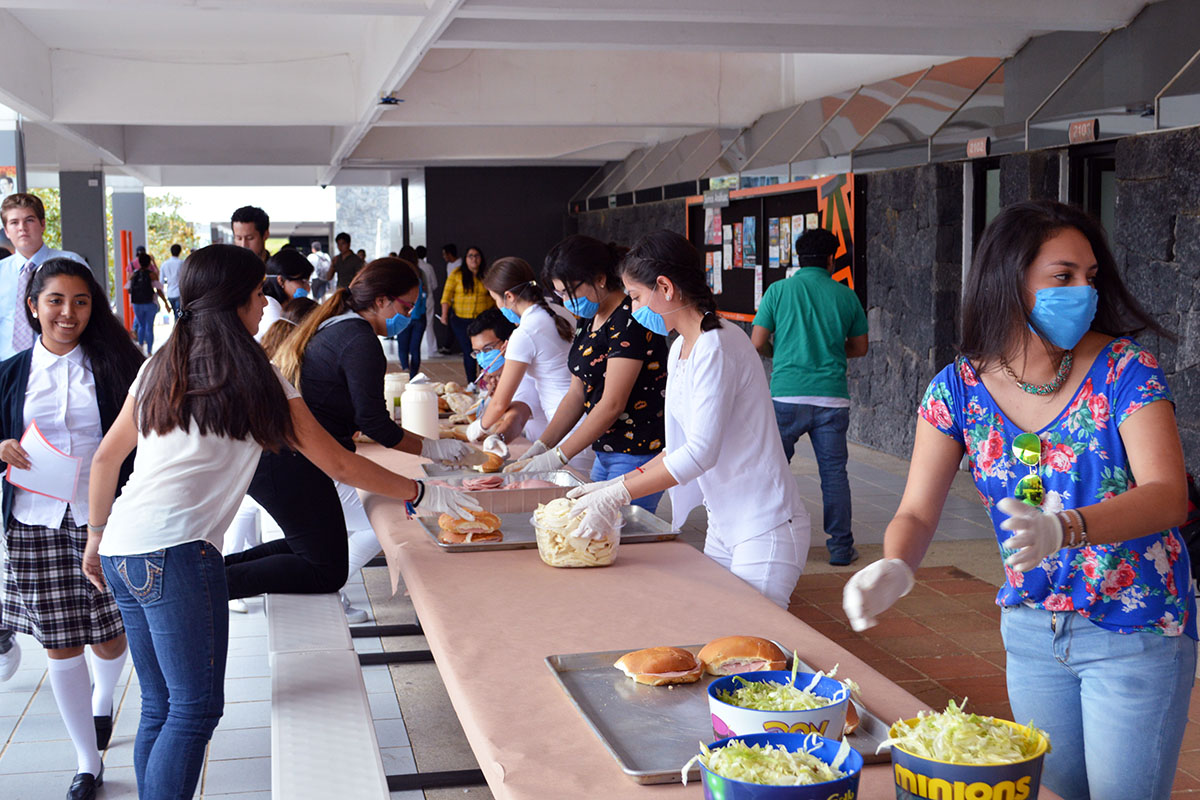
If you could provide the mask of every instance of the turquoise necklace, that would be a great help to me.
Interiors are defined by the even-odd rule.
[[[1073,361],[1073,356],[1071,350],[1064,353],[1055,378],[1050,383],[1038,384],[1025,382],[1020,379],[1006,360],[1002,358],[1001,362],[1005,371],[1016,383],[1021,390],[1027,393],[1042,396],[1052,394],[1059,390],[1071,372]]]

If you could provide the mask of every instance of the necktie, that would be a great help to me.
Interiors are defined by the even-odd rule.
[[[25,296],[31,276],[37,265],[28,260],[22,267],[18,275],[17,288],[16,306],[13,322],[13,335],[12,340],[14,352],[20,352],[33,346],[34,333],[28,322],[25,312]]]

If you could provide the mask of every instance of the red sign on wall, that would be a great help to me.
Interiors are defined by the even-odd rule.
[[[987,136],[970,139],[967,144],[967,158],[979,158],[988,156],[990,153],[990,137]]]
[[[1068,130],[1069,142],[1072,144],[1077,144],[1096,141],[1098,138],[1098,119],[1094,118],[1093,119],[1077,121],[1071,123]]]

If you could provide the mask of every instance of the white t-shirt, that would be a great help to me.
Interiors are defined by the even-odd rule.
[[[257,332],[254,337],[256,341],[261,342],[262,338],[274,323],[282,317],[282,306],[277,300],[269,295],[266,295],[267,306],[264,308],[262,317]]]
[[[531,381],[536,392],[542,409],[547,419],[552,419],[558,407],[571,386],[571,376],[567,361],[572,342],[559,337],[553,317],[537,305],[530,305],[521,316],[521,322],[509,338],[505,354],[506,361],[513,361],[527,364],[526,377]]]
[[[160,280],[166,284],[166,293],[169,298],[180,298],[179,271],[183,264],[183,259],[176,257],[172,257],[163,262],[159,270]]]
[[[113,556],[142,554],[199,540],[206,540],[221,551],[225,531],[230,525],[249,486],[263,450],[252,438],[240,440],[214,435],[201,435],[193,423],[186,432],[177,428],[164,435],[139,433],[133,471],[120,496],[116,498],[99,549],[100,555]],[[301,396],[275,367],[275,373],[289,401]],[[130,388],[130,394],[135,396],[150,359],[145,363]]]

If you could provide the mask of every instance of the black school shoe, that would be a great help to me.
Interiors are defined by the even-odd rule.
[[[101,716],[94,716],[94,724],[97,742],[97,750],[104,751],[107,747],[110,741],[113,727],[112,712],[107,715]]]
[[[102,763],[99,773],[95,775],[88,773],[77,773],[74,778],[66,796],[66,800],[94,800],[98,789],[103,783],[103,776],[104,768]]]

